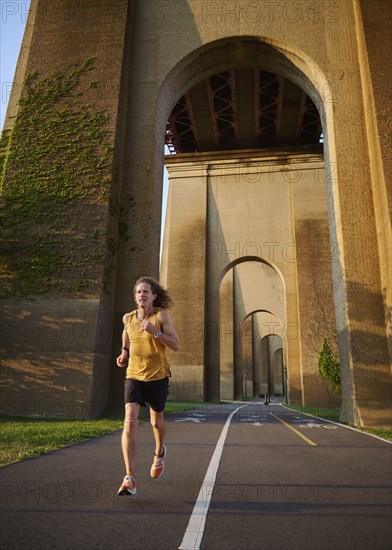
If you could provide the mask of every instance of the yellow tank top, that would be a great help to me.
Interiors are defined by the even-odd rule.
[[[167,360],[165,352],[166,348],[162,342],[146,331],[140,328],[140,322],[137,318],[137,311],[135,310],[130,313],[125,326],[130,342],[130,349],[128,366],[126,372],[126,378],[131,378],[142,381],[149,381],[162,379],[170,375],[170,367]],[[160,309],[155,307],[148,319],[159,330],[159,325],[157,319],[157,315]]]

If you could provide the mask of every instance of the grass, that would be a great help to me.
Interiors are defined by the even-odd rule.
[[[185,402],[171,401],[167,401],[166,403],[165,410],[165,414],[169,414],[177,412],[181,412],[189,410],[196,408],[205,407],[207,403],[195,402]]]
[[[95,420],[75,420],[39,419],[3,416],[0,421],[0,467],[31,457],[44,454],[50,451],[87,439],[96,437],[122,429],[123,418],[103,418]],[[200,403],[178,402],[167,402],[165,414],[184,411],[200,406]]]
[[[286,404],[285,402],[285,406],[296,411],[307,413],[319,418],[322,418],[336,422],[339,422],[340,409],[332,409],[316,407],[303,407],[292,404]]]
[[[340,409],[315,408],[309,407],[303,407],[292,404],[284,404],[289,408],[301,412],[307,413],[317,417],[333,421],[339,423]],[[392,441],[392,429],[386,428],[367,428],[369,427],[360,428],[356,427],[356,429],[381,437],[390,441]]]

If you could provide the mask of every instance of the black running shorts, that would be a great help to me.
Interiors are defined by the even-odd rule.
[[[163,378],[165,379],[150,381],[141,381],[130,378],[125,378],[124,391],[124,403],[138,403],[142,406],[146,406],[147,402],[155,412],[161,412],[164,410],[169,388],[169,377]]]

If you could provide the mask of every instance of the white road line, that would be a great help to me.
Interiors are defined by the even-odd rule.
[[[209,465],[195,504],[185,533],[181,544],[178,550],[198,550],[202,541],[206,519],[213,491],[218,468],[229,426],[234,415],[237,411],[248,405],[242,405],[233,411],[227,419],[224,426]]]

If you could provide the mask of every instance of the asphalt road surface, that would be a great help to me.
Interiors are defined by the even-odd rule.
[[[151,428],[148,421],[140,425],[137,474],[138,492],[136,496],[117,496],[117,490],[124,474],[119,432],[84,442],[1,469],[1,548],[9,550],[94,550],[98,549],[147,550],[201,549],[208,550],[332,550],[388,550],[392,547],[391,482],[392,447],[390,443],[351,429],[291,411],[278,405],[248,402],[217,405],[167,416],[167,455],[165,471],[161,478],[151,479],[149,474],[154,448]]]

